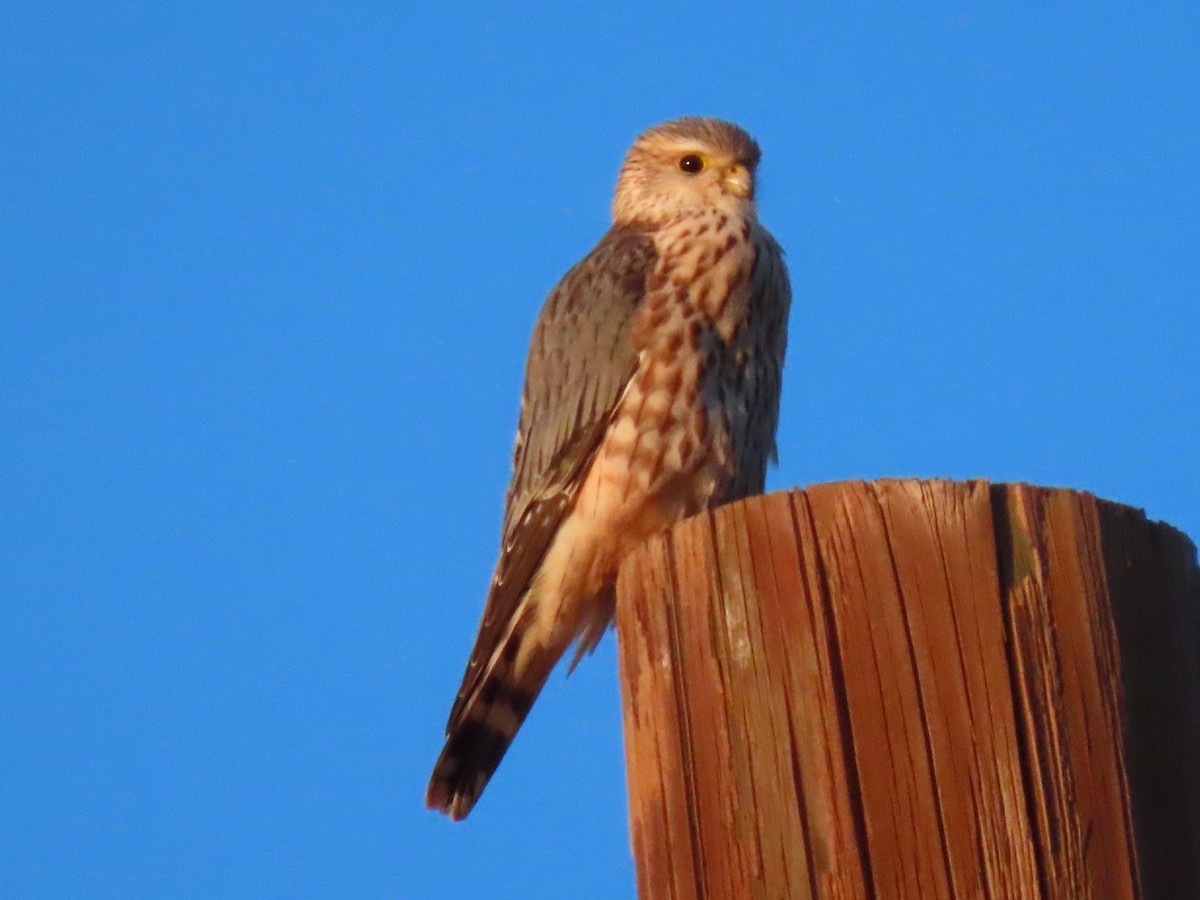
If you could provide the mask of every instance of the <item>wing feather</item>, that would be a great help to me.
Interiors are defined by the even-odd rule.
[[[505,640],[521,602],[553,539],[572,507],[583,478],[594,459],[612,415],[638,362],[630,333],[634,313],[644,296],[646,281],[655,264],[654,243],[646,233],[616,226],[605,235],[589,255],[572,268],[548,296],[536,325],[529,349],[512,478],[508,491],[500,554],[474,648],[448,723],[448,731],[454,725],[500,643]]]

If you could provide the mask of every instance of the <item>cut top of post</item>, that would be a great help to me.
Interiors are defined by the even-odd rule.
[[[742,501],[689,520],[627,559],[618,584],[617,618],[633,839],[641,897],[1111,897],[1200,893],[1200,689],[1200,581],[1193,546],[1181,534],[1132,510],[1077,492],[981,482],[843,482]]]

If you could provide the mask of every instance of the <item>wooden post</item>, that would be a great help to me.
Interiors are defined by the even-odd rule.
[[[890,481],[841,483],[753,498],[686,521],[628,558],[618,581],[617,620],[633,844],[640,898],[1050,898],[1200,897],[1200,578],[1194,547],[1183,535],[1132,510],[1077,492],[1009,484]]]

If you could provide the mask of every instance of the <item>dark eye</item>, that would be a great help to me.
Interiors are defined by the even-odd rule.
[[[701,157],[696,154],[689,154],[682,157],[679,162],[679,166],[681,170],[690,174],[695,174],[700,172],[704,167],[704,163]]]

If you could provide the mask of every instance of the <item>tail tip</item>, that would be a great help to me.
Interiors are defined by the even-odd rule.
[[[454,787],[446,777],[435,774],[426,791],[425,802],[426,808],[447,815],[453,822],[461,821],[472,811],[478,796],[465,791],[462,786]]]
[[[425,808],[436,811],[445,816],[449,816],[451,822],[461,822],[475,807],[475,800],[479,799],[481,786],[476,786],[474,790],[470,790],[471,786],[454,777],[454,772],[448,772],[445,761],[440,761],[425,791]]]

